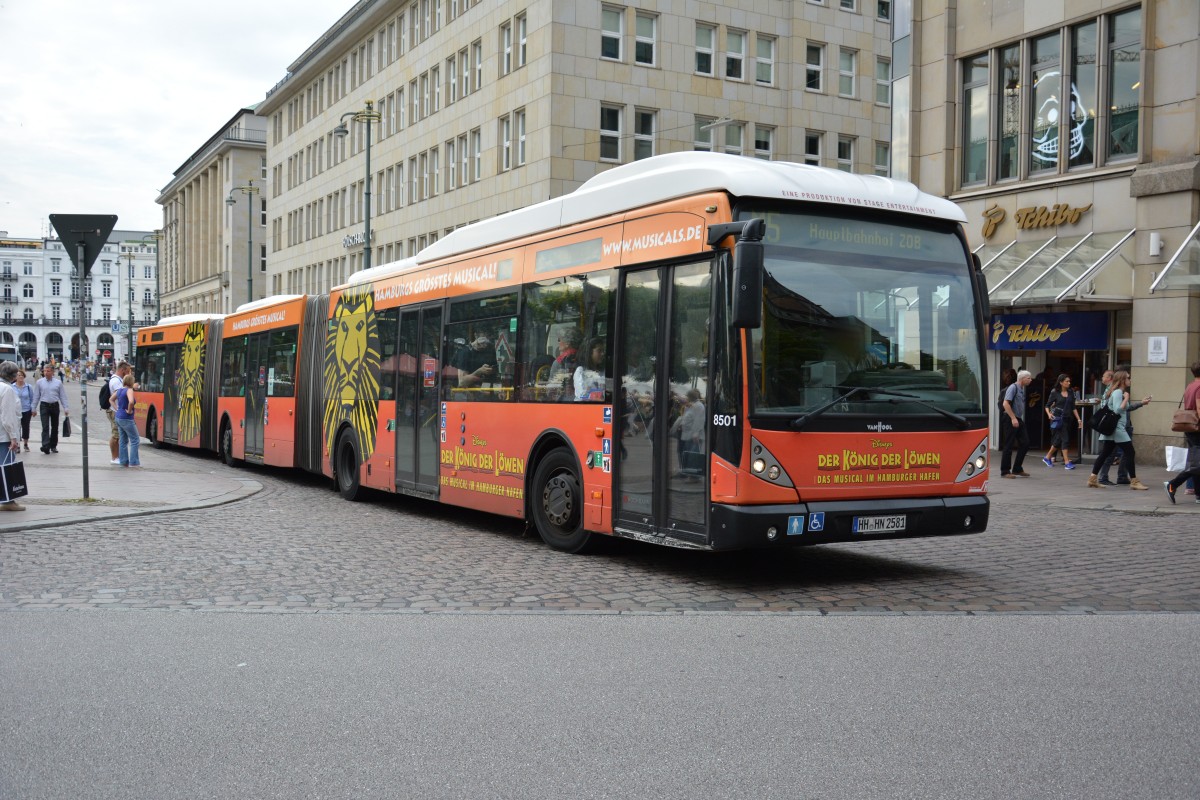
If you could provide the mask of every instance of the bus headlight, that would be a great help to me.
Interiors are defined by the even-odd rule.
[[[794,485],[778,460],[762,444],[752,437],[751,442],[751,451],[753,458],[750,464],[751,471],[754,476],[780,486],[794,488]]]
[[[978,446],[973,449],[971,453],[961,467],[955,482],[958,483],[973,478],[988,467],[987,442],[986,435]]]

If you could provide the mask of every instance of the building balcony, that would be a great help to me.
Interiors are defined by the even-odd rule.
[[[19,298],[10,296],[0,296],[0,305],[14,305],[20,302]]]
[[[6,270],[0,273],[0,280],[7,282],[10,281],[16,281],[19,277],[17,273],[11,270]]]
[[[151,299],[143,299],[142,304],[143,307],[154,307],[156,304],[155,300]]]

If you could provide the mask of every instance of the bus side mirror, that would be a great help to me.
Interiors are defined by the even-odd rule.
[[[748,239],[744,237],[738,241],[734,254],[732,277],[732,327],[754,329],[761,327],[762,321],[764,274],[764,253],[761,239]]]
[[[974,270],[975,282],[978,288],[978,293],[980,297],[980,301],[983,323],[986,327],[991,318],[990,301],[990,296],[986,280],[982,274],[982,264],[978,253],[971,253]]]

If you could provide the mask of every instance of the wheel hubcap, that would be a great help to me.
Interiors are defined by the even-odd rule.
[[[562,475],[556,475],[548,481],[543,493],[543,508],[549,521],[559,527],[566,527],[570,522],[574,506],[572,482]]]

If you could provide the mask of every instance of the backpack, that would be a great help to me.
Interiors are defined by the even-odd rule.
[[[99,408],[106,411],[111,409],[111,393],[109,379],[104,379],[99,391]]]

